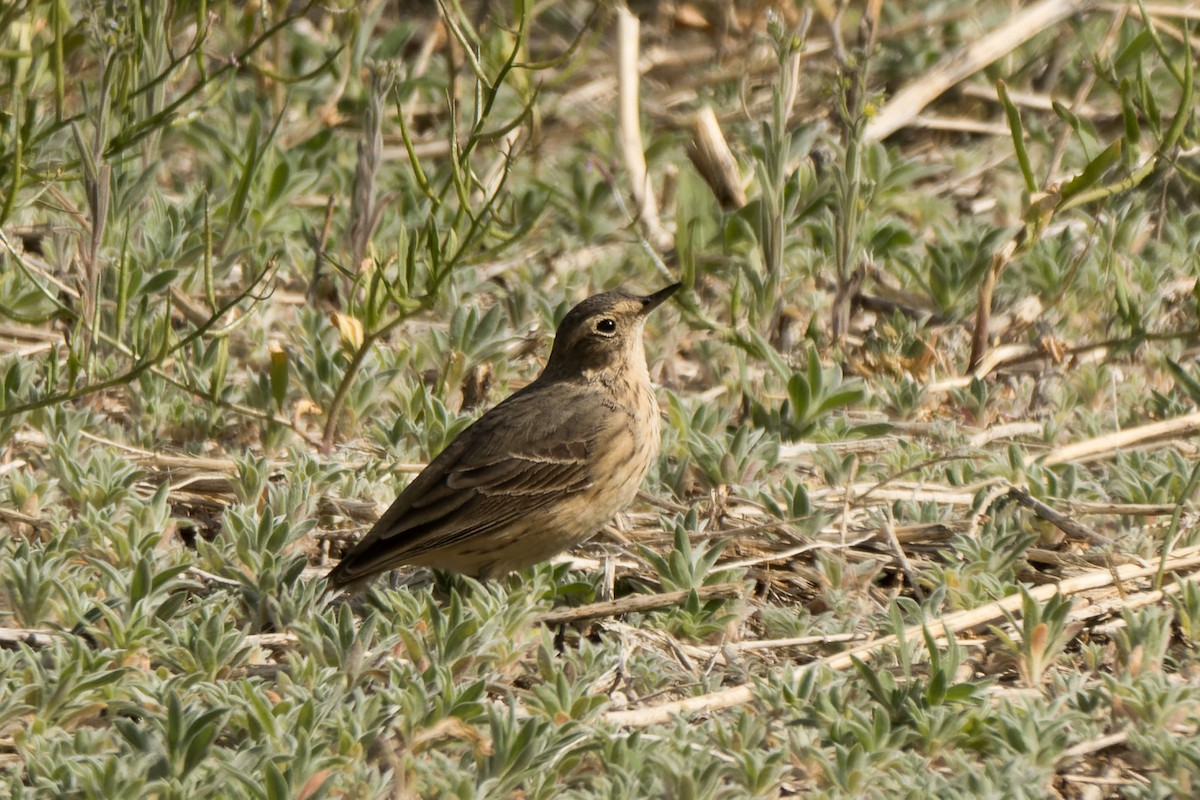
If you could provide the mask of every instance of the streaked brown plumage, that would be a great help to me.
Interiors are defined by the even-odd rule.
[[[546,559],[591,537],[632,500],[659,448],[660,435],[658,406],[650,384],[642,340],[645,317],[680,287],[676,284],[645,297],[618,291],[592,296],[571,309],[559,326],[548,363],[536,380],[490,410],[461,434],[408,485],[370,531],[327,576],[330,588],[362,585],[379,574],[405,564],[422,565],[483,578],[493,577]]]

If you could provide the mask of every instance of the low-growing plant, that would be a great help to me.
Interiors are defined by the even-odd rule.
[[[688,599],[677,608],[664,614],[667,629],[693,639],[704,639],[719,633],[736,615],[730,608],[730,602],[719,598],[702,601],[696,592],[700,587],[733,581],[740,578],[741,571],[719,569],[716,565],[726,543],[717,539],[692,543],[692,533],[699,529],[698,510],[694,507],[684,515],[678,515],[668,525],[673,533],[673,547],[669,553],[660,554],[645,546],[639,547],[640,554],[647,560],[666,591],[690,591]]]
[[[1170,609],[1150,606],[1139,609],[1122,609],[1122,619],[1124,624],[1116,633],[1115,640],[1117,647],[1117,662],[1123,673],[1129,677],[1135,678],[1144,673],[1157,673],[1163,670],[1171,639],[1171,628],[1174,617]]]
[[[1074,634],[1068,623],[1072,602],[1070,598],[1056,593],[1042,606],[1022,584],[1019,588],[1022,596],[1022,608],[1019,620],[1011,614],[1006,613],[1010,625],[1018,632],[1016,636],[1011,636],[1001,629],[993,629],[1005,647],[1016,659],[1018,673],[1023,683],[1030,688],[1042,687],[1046,672],[1054,663]]]

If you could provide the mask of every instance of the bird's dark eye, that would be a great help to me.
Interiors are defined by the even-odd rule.
[[[597,332],[604,334],[611,334],[615,332],[617,327],[615,320],[608,318],[603,318],[596,322],[595,328]]]

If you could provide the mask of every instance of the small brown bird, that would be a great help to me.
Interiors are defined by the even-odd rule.
[[[575,306],[559,325],[548,363],[536,380],[490,410],[464,431],[407,486],[369,532],[327,576],[330,589],[363,585],[379,574],[404,564],[421,565],[487,579],[540,562],[593,536],[632,500],[660,446],[659,409],[650,383],[642,339],[646,316],[680,287],[676,283],[646,297],[618,291],[594,295]]]

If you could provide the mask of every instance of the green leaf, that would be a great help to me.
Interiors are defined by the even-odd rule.
[[[852,406],[862,401],[866,395],[865,390],[857,386],[834,392],[822,400],[816,411],[818,415],[823,415],[838,409]]]
[[[266,762],[265,776],[266,792],[268,800],[288,800],[291,795],[287,782],[283,774],[278,767],[273,761]]]
[[[1175,380],[1188,395],[1194,403],[1200,404],[1200,380],[1198,380],[1189,373],[1176,361],[1168,358],[1167,363],[1168,368]]]
[[[1127,168],[1134,168],[1137,155],[1136,145],[1141,139],[1141,129],[1134,97],[1134,87],[1128,79],[1122,79],[1120,86],[1120,94],[1122,105],[1122,115],[1124,127],[1124,138],[1127,144],[1124,151],[1126,156],[1125,160]]]
[[[1149,32],[1143,29],[1125,46],[1113,61],[1113,72],[1120,73],[1126,71],[1132,64],[1140,61],[1140,56],[1153,46],[1153,40]]]
[[[1010,98],[1004,80],[996,81],[996,89],[1001,101],[1004,106],[1013,142],[1014,152],[1020,169],[1025,181],[1027,191],[1032,194],[1038,191],[1038,185],[1034,176],[1025,144],[1023,127],[1019,110]]]
[[[131,607],[136,605],[142,600],[146,598],[151,586],[152,580],[151,567],[148,559],[143,556],[135,566],[130,586],[130,601]]]
[[[792,404],[792,414],[796,419],[805,420],[809,418],[809,414],[811,402],[811,393],[808,381],[804,375],[797,373],[788,382],[788,394]]]
[[[179,270],[174,268],[169,268],[161,270],[147,278],[139,288],[136,294],[146,296],[154,295],[173,282],[179,273]]]
[[[1120,161],[1122,150],[1123,140],[1117,139],[1098,155],[1090,161],[1083,171],[1062,186],[1060,208],[1065,208],[1068,201],[1073,197],[1095,186],[1113,165]]]
[[[272,173],[266,192],[266,200],[268,204],[274,204],[280,200],[286,188],[290,178],[290,167],[286,161],[281,161],[275,168]]]
[[[218,732],[218,727],[211,723],[203,726],[192,734],[186,750],[183,765],[183,775],[188,774],[203,760]]]
[[[1052,103],[1052,107],[1056,115],[1070,126],[1077,135],[1081,135],[1081,129],[1082,125],[1080,119],[1065,105],[1059,101],[1055,100]]]

